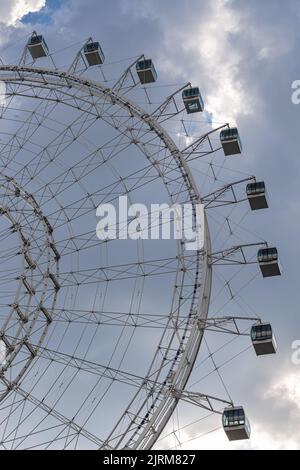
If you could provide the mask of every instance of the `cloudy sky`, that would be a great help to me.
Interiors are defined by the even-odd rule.
[[[99,39],[107,57],[117,61],[121,58],[135,57],[142,53],[152,57],[160,74],[160,84],[193,82],[201,87],[207,109],[213,123],[236,123],[243,138],[244,157],[236,166],[246,173],[265,180],[268,186],[271,203],[270,210],[261,214],[254,214],[252,219],[253,231],[278,246],[284,271],[283,276],[277,280],[256,281],[247,298],[254,310],[271,321],[277,333],[280,350],[276,358],[264,358],[258,362],[249,351],[243,357],[249,367],[244,368],[241,359],[235,372],[226,368],[230,389],[247,409],[253,427],[253,438],[246,444],[229,444],[215,422],[196,424],[181,431],[180,437],[186,448],[300,448],[300,366],[292,365],[292,341],[300,340],[299,281],[300,258],[299,253],[300,219],[299,191],[300,165],[299,145],[300,125],[300,105],[293,105],[291,99],[291,83],[300,78],[300,3],[296,0],[254,0],[250,2],[229,0],[115,0],[110,2],[89,0],[0,0],[0,54],[6,62],[14,62],[16,57],[10,57],[10,46],[15,41],[22,41],[33,29],[43,31],[52,50],[59,50],[67,44],[80,43],[90,36]],[[198,410],[189,411],[192,420]],[[168,445],[172,447],[174,440],[170,438]]]

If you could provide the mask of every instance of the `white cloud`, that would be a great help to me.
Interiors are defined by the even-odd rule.
[[[207,86],[206,108],[213,114],[213,118],[218,121],[233,123],[238,114],[249,114],[253,109],[248,96],[247,92],[239,79],[239,66],[242,58],[238,48],[233,45],[232,38],[240,32],[240,23],[241,19],[239,13],[232,9],[228,1],[224,0],[218,0],[212,4],[210,13],[203,26],[198,31],[195,31],[195,36],[189,40],[190,47],[194,47],[196,53],[201,58],[201,62],[204,68]]]
[[[18,21],[19,21],[27,14],[31,12],[37,12],[45,6],[47,0],[10,0],[9,2],[6,0],[0,0],[0,14],[1,22],[9,26],[16,25]]]
[[[229,442],[222,428],[213,432],[205,431],[194,437],[180,430],[180,439],[174,439],[173,436],[165,440],[164,443],[167,449],[174,449],[175,445],[179,446],[179,441],[183,444],[179,447],[183,450],[265,450],[295,450],[299,449],[299,444],[296,439],[295,439],[287,434],[283,440],[282,436],[277,436],[266,430],[260,424],[252,423],[251,439],[247,440]]]
[[[213,120],[234,124],[238,115],[242,114],[246,115],[252,113],[254,106],[253,97],[249,98],[246,87],[240,79],[240,67],[243,57],[237,38],[243,32],[241,22],[243,18],[240,12],[233,8],[230,0],[217,0],[203,4],[200,17],[197,8],[191,7],[186,9],[194,14],[188,23],[179,21],[181,16],[157,14],[157,9],[149,7],[148,2],[141,1],[137,2],[125,0],[124,5],[139,17],[149,17],[161,23],[163,34],[163,42],[159,56],[160,69],[176,81],[184,76],[195,85],[205,86],[205,107],[212,115]]]
[[[300,409],[300,375],[295,373],[291,373],[286,376],[273,385],[270,390],[266,394],[266,398],[279,398],[283,401],[288,402],[295,405]]]

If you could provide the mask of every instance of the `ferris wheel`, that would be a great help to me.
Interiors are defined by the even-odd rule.
[[[186,120],[204,114],[204,104],[199,87],[186,83],[161,100],[156,86],[158,78],[154,62],[143,55],[134,58],[119,72],[122,61],[108,64],[99,43],[90,38],[82,44],[68,67],[58,64],[59,58],[64,61],[64,50],[52,55],[43,36],[32,32],[19,61],[11,65],[0,63],[0,79],[5,85],[5,100],[0,108],[1,274],[1,314],[0,339],[5,348],[5,359],[0,366],[0,440],[2,449],[151,449],[159,440],[179,402],[188,402],[198,408],[222,415],[222,424],[229,440],[249,439],[250,429],[244,408],[233,403],[232,398],[189,389],[188,383],[207,331],[249,337],[257,356],[276,353],[276,341],[271,325],[256,315],[210,314],[213,273],[219,266],[246,269],[246,265],[268,277],[282,274],[277,249],[262,240],[224,245],[228,238],[215,239],[209,214],[236,206],[256,210],[268,208],[268,202],[265,184],[250,175],[228,180],[225,167],[218,159],[235,159],[243,150],[238,128],[224,124],[216,126],[202,122],[203,132],[190,138]],[[99,204],[113,204],[124,194],[132,201],[166,201],[172,204],[191,204],[193,208],[193,226],[196,227],[196,204],[205,205],[204,248],[188,252],[183,241],[99,240],[96,236],[96,210]],[[197,184],[192,165],[202,161],[208,170],[201,174],[203,185]],[[176,130],[173,137],[175,122],[182,126],[184,137]],[[232,235],[229,217],[224,217]]]

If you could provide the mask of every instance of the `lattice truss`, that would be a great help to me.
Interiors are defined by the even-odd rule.
[[[81,48],[67,69],[56,66],[54,55],[33,63],[26,47],[18,65],[0,65],[0,78],[6,85],[6,99],[0,110],[1,307],[1,338],[6,347],[7,357],[0,374],[0,442],[3,449],[150,448],[156,443],[179,402],[188,401],[203,409],[218,413],[232,401],[225,388],[217,398],[204,390],[191,391],[187,384],[206,330],[243,337],[249,335],[249,327],[259,318],[252,312],[239,310],[237,317],[227,310],[217,314],[225,294],[236,300],[238,293],[232,285],[235,275],[249,263],[251,275],[257,276],[256,252],[264,240],[246,240],[240,224],[247,211],[244,192],[245,183],[256,179],[232,172],[223,156],[219,138],[220,130],[227,127],[190,119],[185,113],[180,94],[188,84],[182,84],[162,100],[159,85],[142,86],[136,76],[135,65],[140,57],[131,60],[118,79],[114,79],[116,66],[109,64],[88,69]],[[99,240],[96,236],[96,208],[103,203],[117,204],[118,198],[126,194],[132,202],[155,202],[205,204],[212,229],[213,248],[207,225],[204,250],[196,252],[186,251],[182,242]],[[218,273],[219,283],[215,290],[216,305],[209,317],[213,267],[222,264],[230,265],[234,269]],[[214,370],[218,379],[223,380],[215,362]],[[209,361],[215,361],[211,349],[207,355]],[[235,220],[232,215],[237,206],[238,210]],[[194,210],[193,229],[196,223]]]

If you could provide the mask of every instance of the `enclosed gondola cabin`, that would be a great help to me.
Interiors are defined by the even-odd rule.
[[[203,112],[204,108],[204,104],[200,91],[198,87],[189,87],[191,88],[186,88],[182,93],[183,102],[185,106],[185,108],[188,114],[199,112]]]
[[[39,58],[48,56],[49,52],[49,50],[47,44],[42,35],[32,35],[27,44],[28,51],[29,51],[31,55],[34,60]]]
[[[157,74],[153,63],[151,59],[143,59],[145,60],[141,60],[136,63],[136,70],[141,84],[146,84],[155,82],[157,79]]]
[[[273,333],[272,328],[270,323],[265,323],[263,324],[253,325],[251,329],[251,338],[253,346],[257,356],[275,354],[277,350],[277,346],[275,337]]]
[[[264,182],[254,182],[248,184],[246,190],[249,203],[252,210],[256,210],[268,208],[268,204],[266,191],[265,184]]]
[[[232,128],[227,128],[222,130],[220,134],[220,138],[221,144],[222,145],[225,156],[233,155],[236,154],[240,154],[242,151],[242,145],[240,137],[238,131],[236,127]]]
[[[274,247],[270,248],[259,249],[257,257],[258,261],[263,277],[268,277],[277,276],[281,275],[281,266],[279,260],[277,248]]]
[[[86,44],[84,48],[84,54],[86,59],[89,66],[101,65],[105,62],[105,57],[99,42],[93,42]]]
[[[250,438],[251,430],[249,422],[242,407],[229,407],[224,410],[222,419],[223,423],[223,428],[230,442],[231,441],[244,440]]]

